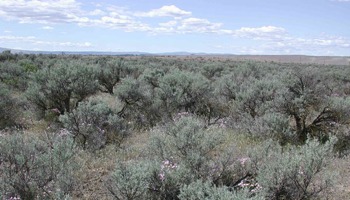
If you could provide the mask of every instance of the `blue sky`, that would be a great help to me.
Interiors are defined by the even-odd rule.
[[[293,54],[350,56],[350,0],[221,0],[202,1],[196,0],[92,0],[0,0],[0,47],[30,50],[67,51],[136,51],[157,53],[158,52],[176,52],[180,51],[195,52],[245,54]]]

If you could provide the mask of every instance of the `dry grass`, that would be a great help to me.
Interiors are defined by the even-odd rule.
[[[114,145],[110,145],[103,149],[97,152],[80,151],[76,156],[77,162],[81,165],[80,169],[76,173],[76,178],[78,181],[74,190],[73,195],[73,199],[100,200],[106,200],[113,199],[109,193],[105,186],[106,181],[113,171],[117,162],[124,162],[129,160],[138,159],[145,153],[150,136],[150,132],[144,132],[140,133],[136,132],[138,133],[133,133],[130,137],[126,139],[120,147],[115,147]]]
[[[333,65],[350,65],[350,57],[340,56],[316,56],[294,55],[188,55],[184,56],[155,56],[161,58],[187,60],[218,61],[249,61],[270,62],[286,63],[309,64]]]
[[[73,199],[85,199],[90,200],[101,199],[111,199],[110,195],[105,186],[105,182],[113,170],[118,157],[117,152],[114,147],[110,146],[98,152],[94,153],[86,151],[82,151],[78,153],[76,157],[77,161],[80,165],[80,169],[75,174],[77,182],[76,186],[73,193]]]
[[[74,191],[73,199],[99,199],[103,200],[112,198],[105,186],[106,181],[114,169],[117,162],[124,162],[132,160],[139,160],[147,156],[147,154],[152,152],[148,152],[148,145],[152,137],[157,132],[149,131],[144,131],[142,132],[134,132],[125,140],[119,148],[111,145],[95,153],[84,151],[80,151],[77,156],[77,162],[81,163],[81,166],[79,170],[76,174],[76,178],[78,181],[77,186]],[[218,130],[225,136],[225,142],[218,148],[221,149],[232,147],[237,151],[234,153],[241,153],[242,156],[251,146],[253,141],[249,138],[241,134],[236,134],[227,129]]]
[[[74,174],[77,181],[73,194],[73,199],[80,199],[93,200],[97,199],[106,200],[113,199],[105,187],[106,181],[113,171],[117,162],[125,162],[131,160],[139,160],[146,156],[148,152],[148,145],[152,136],[157,133],[153,131],[145,131],[141,132],[134,132],[124,141],[120,147],[116,147],[115,145],[110,145],[98,152],[80,151],[76,154],[76,162],[80,164],[79,170]],[[330,166],[331,170],[336,171],[340,173],[339,179],[335,187],[325,199],[330,199],[334,200],[341,199],[350,199],[350,156],[343,158],[335,158]],[[257,145],[259,141],[251,138],[244,134],[237,133],[229,129],[213,127],[216,133],[224,135],[224,142],[219,146],[218,151],[230,148],[234,150],[237,157],[244,157],[246,153],[252,146]],[[45,133],[50,125],[47,121],[36,121],[26,132],[29,134]]]

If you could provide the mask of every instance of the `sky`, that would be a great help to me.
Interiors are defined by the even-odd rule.
[[[350,56],[350,0],[203,0],[58,0],[0,0],[0,47],[27,50],[62,51],[101,51],[128,52],[132,51],[156,53],[170,52],[214,53],[282,55],[323,55]]]

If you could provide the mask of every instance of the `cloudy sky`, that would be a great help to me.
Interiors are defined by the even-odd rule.
[[[202,0],[0,0],[0,47],[31,50],[68,51],[120,51],[163,52],[176,52],[180,51],[215,53],[251,54],[296,54],[319,55],[337,55],[350,56],[350,0],[212,0],[208,1]]]

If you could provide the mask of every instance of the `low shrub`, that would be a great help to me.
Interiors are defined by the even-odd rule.
[[[19,198],[24,200],[47,199],[68,196],[74,185],[73,173],[76,166],[72,158],[74,155],[74,146],[71,138],[63,136],[56,136],[51,138],[50,140],[44,141],[34,137],[18,133],[11,135],[7,135],[1,136],[0,145],[0,193],[7,199]]]
[[[119,117],[115,115],[111,109],[104,102],[91,100],[89,101],[79,103],[78,107],[71,112],[60,116],[59,119],[63,124],[63,125],[69,132],[73,134],[74,141],[85,149],[96,150],[103,148],[106,144],[108,139],[111,141],[116,141],[120,143],[122,139],[126,136],[127,132],[127,127]]]
[[[333,136],[329,141],[324,144],[320,143],[316,139],[312,140],[307,140],[305,145],[299,146],[282,147],[278,144],[271,141],[266,143],[261,147],[255,149],[255,156],[252,156],[252,169],[256,170],[252,174],[256,174],[256,181],[267,199],[303,199],[318,198],[327,193],[332,186],[336,177],[335,173],[329,173],[325,170],[327,165],[327,159],[331,155],[333,146],[336,141]]]
[[[237,191],[233,191],[226,187],[217,187],[213,185],[208,181],[207,182],[203,182],[200,180],[197,181],[192,183],[188,185],[183,186],[180,193],[179,198],[181,200],[189,200],[187,199],[196,200],[250,200],[261,200],[265,199],[263,196],[255,195],[252,196],[249,191],[243,190]]]
[[[0,129],[13,126],[17,124],[17,120],[19,113],[19,104],[16,99],[12,98],[10,94],[10,91],[7,86],[1,83],[0,84]]]
[[[151,164],[146,162],[132,162],[128,163],[121,163],[117,164],[116,169],[108,180],[106,184],[107,189],[112,195],[115,199],[122,200],[129,200],[146,199],[147,194],[149,189],[149,184],[151,176]]]

